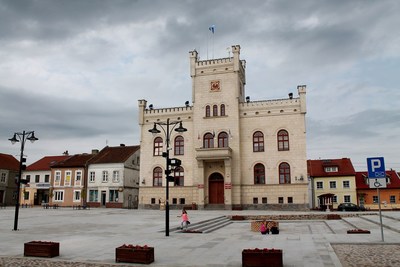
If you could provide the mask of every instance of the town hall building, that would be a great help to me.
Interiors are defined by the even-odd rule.
[[[305,210],[309,208],[306,149],[306,127],[305,123],[306,105],[306,85],[297,86],[297,97],[290,93],[287,98],[253,101],[245,94],[246,74],[246,61],[240,59],[240,46],[235,44],[232,48],[232,57],[215,59],[200,60],[197,50],[189,51],[190,63],[190,75],[192,79],[192,101],[183,106],[162,108],[155,108],[143,99],[138,101],[139,111],[139,122],[141,133],[140,143],[141,151],[139,201],[139,208],[156,208],[166,200],[166,161],[165,154],[168,141],[170,157],[181,159],[181,165],[175,168],[170,175],[175,179],[169,183],[169,204],[171,208],[180,208],[193,204],[200,209],[278,209]],[[153,134],[148,131],[157,126],[160,132]],[[183,132],[173,131],[179,126],[188,130]],[[170,133],[166,133],[167,123]],[[165,129],[161,130],[163,124]]]

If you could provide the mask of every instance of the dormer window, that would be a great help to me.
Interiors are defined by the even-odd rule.
[[[330,166],[332,167],[327,167],[323,168],[325,169],[325,172],[338,172],[338,167],[336,166]]]

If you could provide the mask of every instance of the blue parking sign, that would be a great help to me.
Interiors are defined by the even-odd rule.
[[[374,158],[367,158],[368,174],[368,178],[386,178],[385,166],[383,157],[376,157]]]

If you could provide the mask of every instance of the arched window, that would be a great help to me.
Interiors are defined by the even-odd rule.
[[[162,155],[163,145],[163,139],[160,137],[158,137],[154,139],[154,148],[153,155],[156,156],[160,156]]]
[[[228,145],[228,134],[225,132],[221,132],[218,136],[218,147],[222,148],[223,147],[228,147],[229,143]]]
[[[218,116],[218,106],[217,105],[213,105],[213,116]]]
[[[177,155],[184,155],[184,138],[181,136],[177,136],[174,141],[174,154]]]
[[[254,166],[254,184],[265,184],[265,168],[263,164],[262,164],[259,163]]]
[[[205,116],[208,117],[210,117],[210,107],[208,104],[206,107],[206,112]]]
[[[225,116],[225,105],[223,104],[221,104],[220,109],[220,116]]]
[[[278,133],[278,151],[288,151],[289,149],[289,136],[287,131],[285,130],[280,130]]]
[[[288,163],[284,162],[279,165],[279,183],[282,184],[287,184],[291,183],[290,172],[290,165]]]
[[[153,169],[153,185],[154,187],[158,187],[162,186],[162,177],[163,173],[161,168],[159,167],[157,167]]]
[[[263,133],[259,131],[258,131],[253,134],[253,152],[263,152],[264,150],[264,140]]]
[[[214,135],[210,133],[206,133],[204,136],[203,143],[203,148],[213,148],[214,146]]]
[[[184,186],[184,169],[180,166],[174,169],[174,185],[177,186]]]

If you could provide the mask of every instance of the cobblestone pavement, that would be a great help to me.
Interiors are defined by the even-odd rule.
[[[378,267],[393,267],[400,266],[400,244],[331,244],[336,254],[340,260],[343,267],[365,267],[369,266]]]

